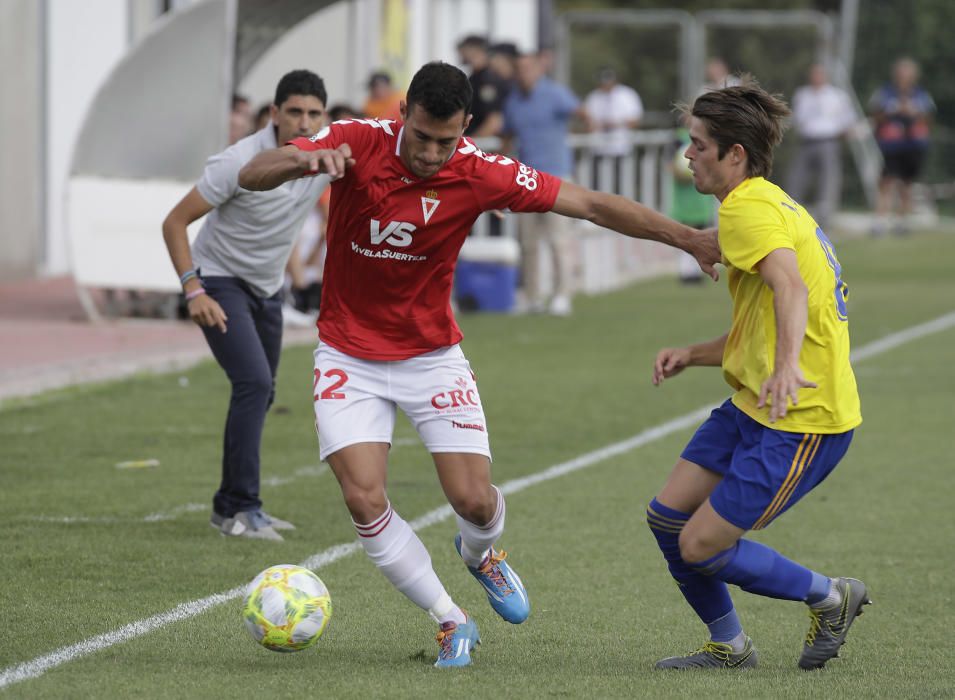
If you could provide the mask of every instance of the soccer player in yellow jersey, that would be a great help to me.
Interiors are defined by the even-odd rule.
[[[805,669],[822,668],[838,651],[852,622],[869,600],[865,585],[854,578],[830,578],[786,558],[769,547],[743,537],[747,531],[764,528],[827,477],[845,453],[861,418],[856,382],[850,364],[845,282],[834,248],[808,212],[769,180],[774,147],[780,142],[788,107],[748,78],[740,85],[704,93],[689,107],[691,144],[686,151],[697,189],[719,199],[719,239],[728,273],[733,315],[730,331],[718,339],[686,347],[661,349],[656,358],[652,380],[657,384],[691,366],[719,366],[735,393],[702,424],[681,455],[662,490],[647,508],[648,523],[686,600],[709,629],[711,639],[694,653],[660,660],[658,669],[755,667],[758,656],[751,640],[744,632],[728,592],[727,583],[763,596],[807,602],[812,621],[798,665]]]

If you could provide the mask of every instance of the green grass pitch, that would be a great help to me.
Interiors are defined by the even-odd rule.
[[[147,698],[504,696],[509,697],[952,697],[955,693],[951,646],[955,527],[951,504],[955,330],[950,328],[857,363],[865,419],[845,460],[826,483],[757,537],[823,573],[863,578],[876,602],[854,626],[841,658],[815,674],[795,668],[808,619],[801,604],[757,598],[733,589],[742,619],[760,651],[760,669],[744,673],[668,675],[651,670],[655,658],[694,649],[706,636],[671,581],[642,515],[693,429],[681,430],[632,451],[509,496],[504,546],[528,588],[534,609],[528,623],[515,627],[498,620],[453,550],[453,521],[447,520],[420,531],[448,591],[479,621],[483,639],[472,667],[458,672],[433,670],[435,625],[388,585],[361,553],[353,554],[318,570],[333,596],[335,615],[318,646],[297,654],[277,655],[258,647],[242,628],[240,599],[52,668],[43,675],[0,689],[0,698],[131,697]],[[0,406],[0,519],[4,533],[0,559],[0,675],[15,665],[244,583],[270,564],[294,563],[355,537],[333,478],[318,462],[311,412],[311,347],[297,347],[283,354],[276,409],[268,417],[263,448],[264,499],[269,510],[300,525],[284,544],[226,540],[209,528],[207,508],[216,480],[228,384],[211,360],[181,375],[155,376],[52,393]],[[531,474],[638,433],[729,395],[717,370],[692,369],[656,389],[649,384],[651,363],[658,347],[711,338],[726,330],[731,308],[723,283],[690,288],[662,279],[578,302],[572,318],[464,316],[465,349],[476,371],[491,430],[497,483]],[[855,347],[955,310],[955,236],[938,233],[900,239],[836,241],[850,293],[850,320]],[[388,488],[395,507],[410,521],[444,503],[428,457],[405,420],[399,420]],[[158,458],[159,467],[119,470],[116,462]]]

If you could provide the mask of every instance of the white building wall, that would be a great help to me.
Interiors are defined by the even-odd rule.
[[[353,98],[362,92],[351,78],[349,59],[351,49],[348,36],[349,8],[347,2],[339,2],[314,14],[285,35],[263,55],[239,85],[238,92],[249,97],[255,109],[272,101],[278,80],[287,72],[297,69],[309,69],[322,77],[329,95],[329,106],[338,102],[353,102]]]
[[[46,123],[47,155],[45,171],[46,211],[46,249],[41,273],[53,275],[70,271],[70,254],[65,222],[65,194],[73,150],[85,114],[99,87],[127,49],[130,26],[127,0],[48,0],[46,17],[47,45]],[[117,148],[129,146],[117,143]]]

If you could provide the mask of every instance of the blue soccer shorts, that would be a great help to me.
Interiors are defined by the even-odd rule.
[[[682,458],[723,476],[722,480],[710,495],[710,502],[719,515],[736,526],[746,530],[764,528],[825,479],[845,454],[852,439],[853,431],[836,434],[795,433],[768,428],[754,420],[727,400],[709,416],[696,432],[682,453]]]

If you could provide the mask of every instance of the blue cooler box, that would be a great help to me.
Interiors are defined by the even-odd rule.
[[[465,260],[459,260],[456,268],[455,287],[455,298],[461,311],[478,311],[509,312],[514,308],[518,274],[516,266],[508,264]]]

